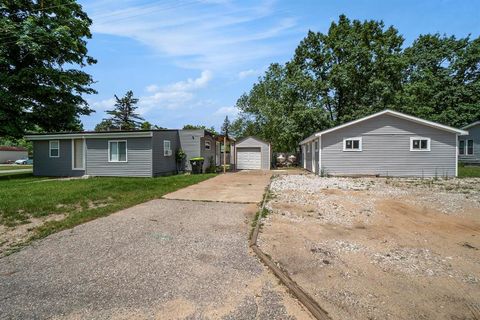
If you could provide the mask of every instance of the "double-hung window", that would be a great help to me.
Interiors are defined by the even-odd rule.
[[[460,140],[459,143],[459,151],[458,149],[459,155],[464,155],[465,153],[465,142],[464,140]]]
[[[343,151],[362,151],[362,138],[360,137],[356,137],[354,138],[345,138],[343,141]]]
[[[168,140],[164,140],[163,145],[164,143],[164,156],[170,156],[172,155],[171,142]]]
[[[474,145],[473,140],[467,140],[467,144],[466,153],[468,155],[473,155],[474,151]]]
[[[416,137],[411,137],[410,140],[410,151],[430,151],[430,142],[431,142],[430,138]]]
[[[209,141],[205,141],[205,150],[210,150],[211,148],[211,142]]]
[[[123,140],[121,140],[116,141],[109,141],[109,162],[127,162],[127,141]]]
[[[59,153],[60,149],[59,140],[50,140],[49,143],[49,157],[53,158],[57,158],[61,155]]]

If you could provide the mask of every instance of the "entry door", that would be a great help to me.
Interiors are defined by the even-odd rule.
[[[72,142],[72,169],[75,170],[85,170],[85,147],[84,143],[85,143],[84,139],[73,139]]]
[[[251,169],[249,170],[261,169],[261,148],[237,148],[237,168],[241,170],[246,170]]]

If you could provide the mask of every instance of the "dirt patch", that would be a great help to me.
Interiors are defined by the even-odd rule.
[[[444,180],[352,178],[322,178],[311,175],[278,177],[272,183],[273,198],[267,206],[271,211],[267,218],[258,242],[262,249],[274,259],[336,319],[480,319],[480,200],[480,179]]]

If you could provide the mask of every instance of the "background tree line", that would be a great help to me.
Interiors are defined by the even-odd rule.
[[[420,35],[409,47],[403,47],[404,39],[393,26],[386,28],[382,21],[368,21],[350,20],[342,14],[337,22],[333,22],[326,34],[310,31],[297,47],[292,59],[284,64],[273,63],[248,93],[243,94],[235,105],[240,111],[239,117],[232,123],[231,132],[234,136],[256,135],[272,142],[274,150],[294,151],[299,141],[315,132],[389,108],[395,110],[455,127],[460,127],[480,118],[480,39],[460,38],[435,34]]]

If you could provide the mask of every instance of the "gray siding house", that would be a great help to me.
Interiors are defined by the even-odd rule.
[[[480,120],[466,126],[461,129],[468,130],[468,135],[462,136],[459,137],[458,147],[459,149],[459,161],[466,164],[473,165],[480,165]]]
[[[458,175],[458,157],[457,146],[458,136],[469,134],[468,132],[390,110],[387,110],[326,130],[314,134],[300,143],[304,168],[317,174],[342,175],[375,175],[382,176],[453,177]]]
[[[214,135],[208,131],[203,129],[192,129],[190,130],[179,130],[179,134],[180,144],[182,149],[186,155],[186,159],[185,168],[187,171],[191,171],[191,166],[189,160],[193,158],[200,157],[204,158],[203,170],[210,166],[210,161],[213,161],[217,166],[217,159],[220,159],[217,155],[217,147],[216,140]]]
[[[27,139],[33,142],[34,165],[33,170],[34,175],[43,176],[81,176],[85,175],[102,176],[121,176],[148,177],[171,174],[176,172],[175,151],[180,148],[180,142],[178,130],[150,130],[146,131],[126,131],[63,133],[41,134],[27,135]]]

